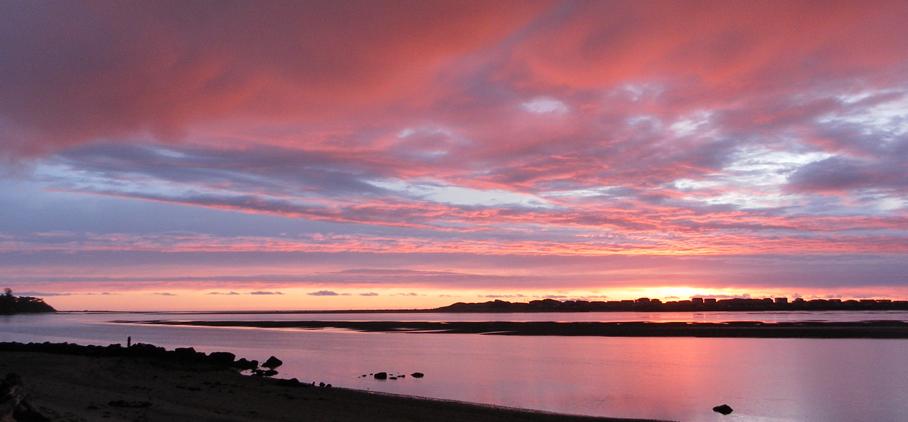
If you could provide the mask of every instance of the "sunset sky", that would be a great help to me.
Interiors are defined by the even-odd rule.
[[[238,1],[0,2],[0,286],[43,297],[60,309],[290,309],[431,307],[459,301],[562,299],[614,300],[644,296],[668,299],[693,296],[908,297],[908,1],[753,1],[446,2],[420,1]]]

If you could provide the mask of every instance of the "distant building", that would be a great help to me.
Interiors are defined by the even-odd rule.
[[[788,298],[786,297],[778,297],[774,298],[774,303],[779,305],[783,305],[788,304]]]
[[[717,303],[717,299],[713,298],[705,298],[704,301],[705,304],[715,304]]]
[[[636,301],[637,303],[646,304],[650,303],[650,299],[648,298],[638,298]]]
[[[691,299],[691,302],[696,305],[701,305],[704,303],[704,299],[699,297],[695,297]]]

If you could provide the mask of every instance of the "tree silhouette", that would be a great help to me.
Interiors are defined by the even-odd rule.
[[[33,297],[17,297],[13,295],[13,291],[9,288],[5,288],[0,296],[0,314],[30,313],[39,312],[54,312],[53,308],[45,303],[42,299]]]

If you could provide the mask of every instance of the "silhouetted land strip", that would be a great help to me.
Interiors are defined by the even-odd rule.
[[[497,300],[479,303],[458,303],[430,310],[432,312],[471,313],[561,312],[657,312],[744,311],[750,312],[759,311],[865,311],[908,310],[908,300],[870,299],[857,300],[823,299],[806,300],[799,298],[789,302],[787,298],[777,298],[733,298],[727,299],[705,298],[663,302],[657,299],[641,298],[634,300],[608,301],[593,301],[573,300],[561,301],[549,299],[526,302],[512,302]]]
[[[170,315],[231,314],[339,314],[355,313],[362,314],[387,313],[535,313],[558,312],[698,312],[713,311],[732,312],[825,311],[908,311],[908,301],[902,300],[874,299],[851,300],[831,299],[818,299],[810,300],[796,299],[790,302],[785,298],[765,298],[761,299],[739,298],[724,299],[706,298],[663,302],[657,299],[640,298],[635,300],[608,301],[558,300],[551,299],[535,300],[528,302],[511,302],[498,300],[476,303],[468,303],[460,302],[438,308],[422,309],[390,309],[312,310],[211,311],[155,312],[81,311],[96,313],[157,313]]]
[[[11,289],[5,289],[0,298],[0,315],[5,315],[23,313],[34,313],[55,312],[55,309],[39,298],[24,296],[18,297],[13,295]]]
[[[446,333],[537,336],[596,336],[619,337],[739,337],[762,338],[870,338],[891,339],[908,338],[908,323],[900,321],[822,322],[782,322],[774,323],[752,322],[702,323],[669,322],[663,323],[637,322],[512,322],[508,321],[474,322],[348,321],[178,321],[157,320],[153,321],[118,321],[114,322],[185,326],[226,327],[248,327],[294,329],[311,329],[334,328],[366,332]]]
[[[423,399],[338,388],[321,388],[297,381],[244,375],[237,371],[231,354],[218,353],[202,354],[187,348],[170,351],[150,345],[136,345],[130,348],[118,346],[87,346],[45,343],[38,344],[0,343],[0,378],[9,372],[21,376],[21,388],[30,406],[53,421],[94,420],[197,421],[447,421],[624,421],[631,420],[561,415],[440,400]]]

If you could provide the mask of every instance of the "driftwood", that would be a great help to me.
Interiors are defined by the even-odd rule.
[[[37,412],[27,401],[23,392],[21,379],[16,373],[9,373],[0,383],[0,422],[42,422],[50,420]]]

